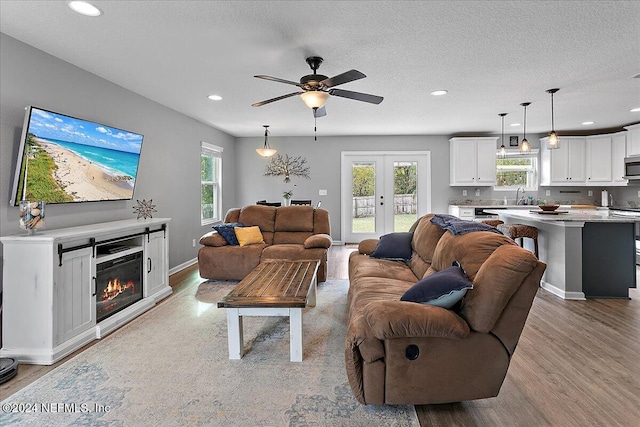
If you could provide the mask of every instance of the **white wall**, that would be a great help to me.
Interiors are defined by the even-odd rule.
[[[224,210],[236,205],[235,197],[236,189],[234,177],[235,149],[234,138],[212,127],[199,122],[5,35],[0,35],[0,236],[23,232],[18,226],[18,208],[8,206],[26,106],[31,105],[143,134],[144,139],[134,200],[50,205],[46,207],[46,228],[58,228],[116,220],[136,218],[133,209],[137,199],[152,199],[157,211],[153,217],[170,217],[170,268],[196,258],[198,247],[192,248],[192,239],[197,239],[211,228],[200,226],[200,141],[205,141],[223,147],[224,177]]]

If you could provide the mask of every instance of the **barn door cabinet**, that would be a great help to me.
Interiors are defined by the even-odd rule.
[[[168,231],[169,217],[143,220],[127,220],[38,232],[34,235],[21,234],[0,237],[3,247],[3,282],[2,345],[0,356],[15,358],[20,363],[50,365],[95,339],[101,338],[154,306],[159,301],[172,293],[168,280]],[[96,268],[105,262],[134,253],[141,270],[142,286],[141,297],[97,322],[96,283]],[[114,253],[104,251],[110,244],[119,249]]]

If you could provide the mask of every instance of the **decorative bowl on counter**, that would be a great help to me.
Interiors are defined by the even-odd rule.
[[[539,205],[539,208],[544,211],[550,212],[551,211],[556,211],[554,210],[558,209],[559,205]]]

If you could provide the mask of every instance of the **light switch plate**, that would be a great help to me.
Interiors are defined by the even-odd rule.
[[[593,192],[592,190],[588,190],[588,195],[589,197],[593,196]]]
[[[550,190],[546,190],[545,194],[546,196],[550,196],[551,195],[551,191]]]
[[[462,196],[467,196],[467,190],[465,189],[463,190],[462,191]]]
[[[326,196],[327,194],[327,190],[325,189],[320,189],[319,191],[319,195],[322,196]]]

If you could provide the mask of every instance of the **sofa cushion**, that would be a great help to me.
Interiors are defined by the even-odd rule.
[[[200,238],[199,243],[205,246],[218,247],[228,245],[227,241],[216,231],[212,231],[205,234]]]
[[[232,223],[215,225],[213,227],[226,241],[230,245],[238,245],[239,243],[236,237],[235,227],[242,227],[244,224],[237,222]]]
[[[237,220],[247,226],[258,226],[262,232],[275,232],[275,222],[276,212],[278,208],[269,206],[257,205],[250,205],[241,209],[240,213]]]
[[[480,231],[461,235],[454,235],[448,232],[443,235],[438,242],[431,266],[425,274],[429,275],[442,270],[451,266],[454,260],[458,261],[471,281],[475,283],[475,277],[480,267],[491,254],[499,247],[503,245],[516,245],[514,241],[508,237],[500,234],[484,231]]]
[[[264,243],[262,235],[258,226],[253,226],[249,227],[235,227],[236,236],[240,246],[245,246],[253,244],[262,244]]]
[[[398,232],[394,233],[391,233],[381,236],[379,241],[376,247],[373,251],[370,256],[374,258],[379,258],[393,260],[409,260],[412,255],[412,248],[411,244],[413,233],[409,232]]]
[[[473,289],[473,285],[467,277],[464,271],[456,261],[455,265],[439,272],[430,275],[422,279],[406,291],[400,299],[406,301],[421,303],[447,308],[453,307],[457,302],[461,300],[469,289]]]
[[[310,206],[290,206],[288,207],[280,207],[277,211],[275,218],[275,226],[274,230],[277,232],[287,231],[288,232],[314,232],[314,209]]]
[[[446,231],[436,225],[431,223],[430,220],[433,216],[433,214],[422,216],[409,230],[414,232],[412,243],[414,253],[409,262],[409,265],[417,277],[422,277],[431,265],[433,258],[436,246],[441,237]]]
[[[485,333],[491,331],[509,301],[525,279],[538,266],[538,260],[532,253],[515,245],[502,245],[495,250],[480,267],[474,281],[475,286],[473,292],[469,292],[463,301],[460,310],[460,314],[474,330]]]
[[[331,236],[327,234],[316,234],[307,238],[304,242],[304,246],[306,249],[313,248],[323,248],[327,249],[331,246],[332,242]]]
[[[303,245],[307,238],[312,236],[312,232],[295,232],[292,231],[288,232],[277,232],[273,233],[273,245],[284,244],[296,244]]]

